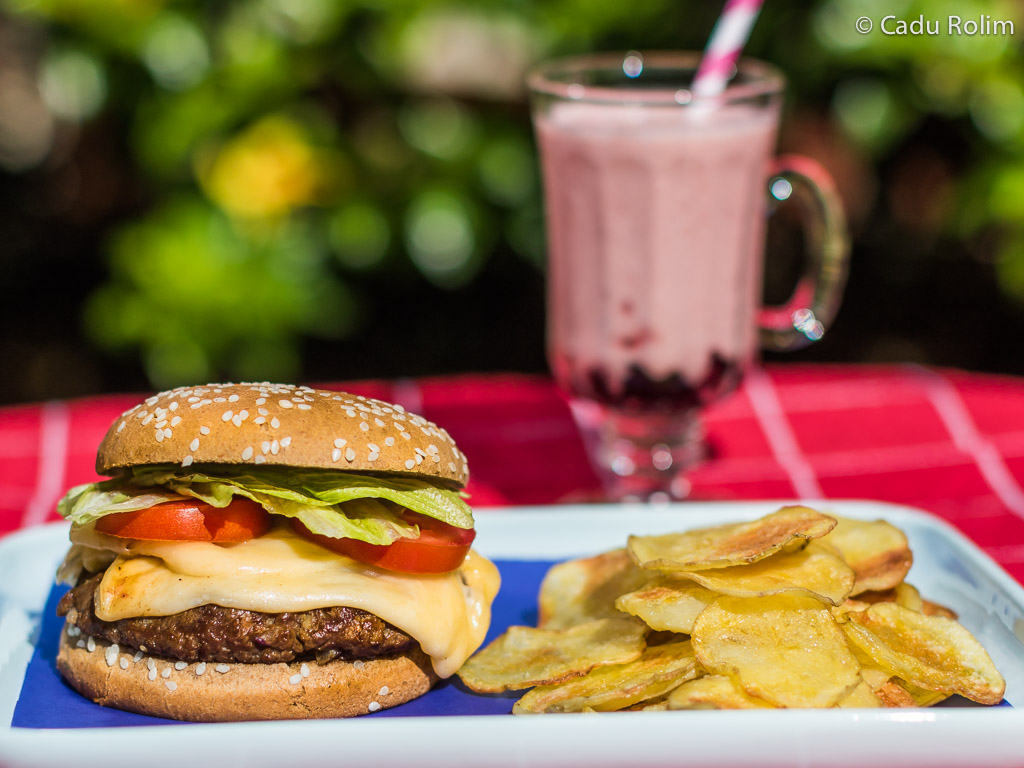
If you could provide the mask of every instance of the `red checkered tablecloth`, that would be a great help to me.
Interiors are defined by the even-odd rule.
[[[1020,581],[1024,583],[1024,380],[912,367],[787,366],[770,367],[749,376],[740,393],[709,411],[706,422],[713,458],[690,475],[694,499],[862,498],[902,503],[931,511],[963,531]],[[406,381],[349,383],[337,388],[397,402],[445,426],[469,457],[473,477],[470,487],[474,506],[551,503],[595,497],[600,490],[564,400],[547,377],[488,375]],[[109,396],[0,409],[0,534],[58,519],[53,505],[68,486],[94,480],[94,450],[111,421],[140,398],[135,396]]]

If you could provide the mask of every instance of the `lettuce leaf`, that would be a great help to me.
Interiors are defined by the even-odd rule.
[[[352,538],[375,544],[388,544],[399,538],[418,538],[419,528],[401,520],[402,507],[461,528],[473,528],[472,512],[459,493],[416,478],[396,477],[376,477],[345,473],[285,470],[273,468],[250,473],[227,473],[187,472],[171,467],[147,467],[135,470],[131,476],[73,488],[58,504],[58,512],[75,524],[89,523],[107,514],[142,509],[167,501],[193,497],[219,508],[227,506],[236,495],[255,500],[272,514],[297,519],[314,533],[339,538]]]

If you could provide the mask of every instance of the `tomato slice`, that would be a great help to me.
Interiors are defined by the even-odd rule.
[[[161,541],[201,541],[219,543],[241,542],[264,535],[271,528],[270,515],[257,503],[249,499],[237,497],[226,507],[218,508],[194,499],[167,502],[145,509],[108,515],[96,520],[96,530],[116,537]]]
[[[296,519],[291,519],[293,529],[302,536],[329,550],[373,566],[406,573],[445,573],[456,569],[462,564],[476,535],[475,529],[462,529],[421,514],[407,511],[401,516],[404,521],[420,526],[420,536],[416,539],[402,538],[389,545],[376,545],[350,538],[335,538],[313,533]]]

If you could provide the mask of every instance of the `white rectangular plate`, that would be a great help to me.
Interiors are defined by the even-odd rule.
[[[701,765],[954,766],[1011,766],[1024,761],[1024,589],[954,528],[921,511],[874,502],[826,502],[815,506],[849,517],[888,520],[908,533],[915,561],[909,579],[926,597],[951,607],[986,647],[1007,681],[1006,700],[1017,707],[884,710],[653,712],[535,716],[423,717],[94,729],[40,730],[9,727],[54,570],[67,546],[66,526],[58,525],[29,530],[0,541],[0,765],[66,768],[90,754],[107,768],[118,766],[179,767],[185,763],[263,766],[391,765],[448,768],[454,765],[543,766]],[[780,502],[694,503],[655,508],[637,505],[530,507],[478,512],[478,550],[494,559],[549,560],[592,554],[622,545],[628,534],[660,533],[759,517],[779,507]]]

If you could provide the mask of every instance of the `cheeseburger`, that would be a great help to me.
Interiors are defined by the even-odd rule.
[[[109,429],[98,450],[96,470],[112,479],[71,489],[58,508],[71,523],[71,546],[58,577],[72,586],[57,608],[66,618],[56,664],[74,689],[101,704],[155,716],[198,721],[346,717],[394,706],[424,694],[437,679],[451,676],[484,640],[500,578],[494,565],[473,551],[473,517],[460,492],[469,477],[466,459],[445,430],[399,406],[340,392],[264,383],[211,385],[163,391],[124,413]]]

